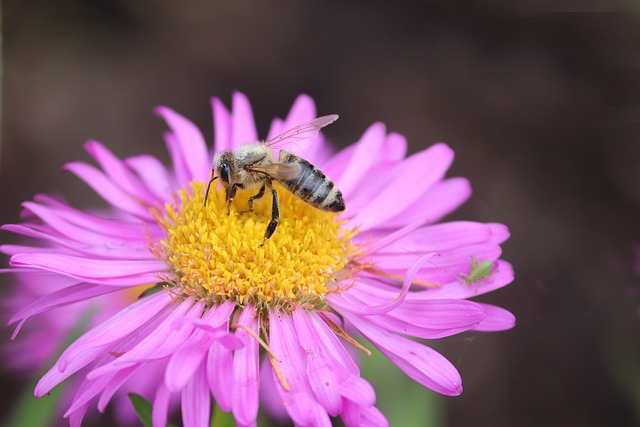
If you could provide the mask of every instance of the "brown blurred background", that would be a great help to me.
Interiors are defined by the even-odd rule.
[[[342,116],[329,133],[341,146],[356,140],[370,123],[379,120],[408,137],[412,153],[440,140],[449,143],[458,155],[449,175],[469,177],[475,194],[452,218],[507,223],[513,236],[504,246],[504,258],[514,263],[517,278],[511,286],[481,299],[513,310],[519,322],[513,331],[491,334],[471,334],[444,340],[438,347],[460,369],[466,390],[460,398],[441,398],[443,426],[627,426],[640,425],[640,275],[635,270],[634,251],[640,241],[640,3],[636,1],[579,0],[338,2],[188,1],[81,1],[3,1],[4,74],[0,188],[2,223],[17,222],[20,202],[39,192],[59,192],[80,207],[99,201],[76,177],[59,172],[62,164],[76,159],[89,160],[80,145],[89,138],[103,142],[120,157],[148,152],[168,161],[161,135],[166,126],[151,111],[158,104],[168,105],[196,122],[211,141],[212,129],[209,96],[219,96],[228,103],[234,89],[248,94],[263,136],[272,115],[284,115],[297,94],[304,92],[316,98],[319,114],[338,113]],[[11,410],[20,380],[1,368],[0,421]],[[4,332],[1,346],[10,345]]]

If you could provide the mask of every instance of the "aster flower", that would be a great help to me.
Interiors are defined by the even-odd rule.
[[[224,190],[211,191],[205,208],[204,197],[214,153],[259,140],[247,97],[237,92],[230,110],[213,98],[215,141],[213,152],[207,149],[203,136],[193,124],[167,107],[155,110],[171,128],[165,137],[173,165],[167,169],[155,157],[141,156],[120,160],[99,142],[89,142],[85,147],[101,168],[74,161],[65,167],[92,187],[110,206],[112,213],[102,216],[84,212],[42,195],[23,205],[28,215],[23,224],[4,226],[10,231],[30,236],[38,243],[28,246],[4,246],[14,272],[64,277],[64,286],[31,302],[11,319],[19,328],[29,318],[69,304],[137,286],[156,284],[157,292],[142,297],[75,340],[39,382],[34,393],[39,397],[82,369],[86,374],[65,416],[76,426],[95,400],[102,411],[115,394],[126,391],[139,379],[154,381],[153,426],[165,426],[171,398],[180,399],[184,426],[208,426],[212,400],[224,411],[231,411],[239,426],[256,425],[260,391],[276,412],[285,410],[295,425],[331,425],[331,417],[341,416],[347,426],[388,424],[375,405],[375,391],[362,376],[347,347],[369,351],[353,337],[362,335],[416,382],[446,396],[462,393],[461,379],[455,367],[444,357],[417,339],[437,339],[470,330],[494,331],[512,328],[515,318],[502,308],[467,300],[506,285],[514,279],[510,264],[498,258],[509,231],[503,225],[468,222],[436,223],[470,197],[470,184],[464,179],[443,177],[454,158],[451,148],[441,143],[406,158],[406,141],[400,134],[388,133],[380,122],[371,126],[358,142],[335,154],[322,135],[301,155],[319,168],[341,189],[347,208],[340,216],[319,211],[277,185],[280,201],[280,222],[274,235],[261,246],[272,208],[268,197],[258,200],[253,211],[247,211],[248,194],[239,192],[229,213]],[[267,139],[317,116],[312,99],[300,95],[286,119],[274,119]],[[473,274],[474,263],[485,262],[483,274]]]

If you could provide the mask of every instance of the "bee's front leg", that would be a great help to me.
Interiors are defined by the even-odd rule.
[[[272,216],[271,220],[266,229],[263,243],[259,246],[261,247],[265,244],[268,239],[272,236],[276,229],[279,222],[280,215],[279,212],[279,201],[277,193],[275,189],[270,186],[272,194]]]
[[[230,214],[230,208],[232,203],[234,199],[238,188],[244,189],[244,185],[235,183],[231,185],[231,189],[227,192],[227,206],[228,214]]]

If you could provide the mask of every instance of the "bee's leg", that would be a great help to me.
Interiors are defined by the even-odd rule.
[[[265,232],[264,239],[263,243],[259,246],[263,246],[266,242],[274,233],[278,224],[280,216],[279,211],[279,202],[277,193],[275,189],[271,187],[272,197],[272,218]]]
[[[254,206],[254,201],[263,197],[265,192],[265,184],[263,184],[260,189],[258,193],[256,195],[252,196],[248,199],[249,211],[253,211]]]
[[[238,188],[244,188],[244,185],[234,183],[231,187],[230,191],[227,194],[227,204],[228,214],[230,214],[230,208],[232,203],[234,199]]]

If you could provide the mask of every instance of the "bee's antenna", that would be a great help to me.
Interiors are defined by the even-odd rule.
[[[218,178],[218,176],[213,176],[215,177],[212,177],[208,184],[207,189],[205,195],[204,206],[206,207],[207,202],[208,198],[208,196],[212,182]]]

